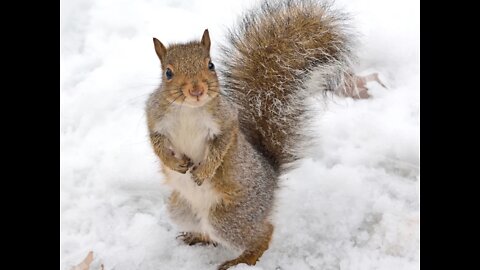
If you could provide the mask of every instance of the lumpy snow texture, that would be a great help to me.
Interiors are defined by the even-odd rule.
[[[152,36],[167,44],[201,38],[204,29],[209,28],[212,41],[212,58],[219,55],[218,43],[224,41],[226,31],[245,10],[260,1],[146,0],[66,0],[61,3],[61,269],[68,269],[77,264],[92,250],[95,258],[91,269],[98,270],[103,263],[106,270],[211,269],[237,255],[223,247],[186,246],[175,239],[178,231],[168,218],[165,203],[170,191],[162,182],[159,161],[152,151],[147,134],[144,105],[148,96],[160,82],[160,63],[154,52]],[[378,71],[388,90],[375,83],[368,83],[372,99],[354,101],[349,98],[331,97],[317,103],[318,111],[313,132],[317,143],[310,157],[301,161],[299,167],[282,177],[274,215],[275,230],[271,245],[256,266],[240,265],[233,269],[309,269],[388,270],[419,269],[419,1],[343,0],[334,5],[352,13],[354,27],[360,32],[359,63],[355,70],[362,75]]]

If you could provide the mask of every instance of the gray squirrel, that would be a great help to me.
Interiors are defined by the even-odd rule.
[[[200,40],[166,46],[154,37],[154,49],[161,62],[162,78],[161,84],[149,97],[146,108],[147,120],[150,139],[155,154],[160,158],[167,184],[174,188],[168,202],[168,209],[172,219],[184,232],[179,237],[187,244],[219,244],[241,252],[239,257],[222,263],[218,269],[222,270],[241,263],[255,265],[269,245],[274,229],[271,218],[279,176],[291,168],[295,161],[304,156],[303,148],[307,139],[303,132],[312,114],[305,105],[306,98],[326,91],[350,93],[358,81],[363,90],[365,82],[352,75],[353,49],[355,39],[349,27],[346,15],[331,8],[331,3],[315,1],[285,0],[263,2],[260,7],[246,13],[240,23],[228,33],[229,44],[223,47],[223,70],[219,81],[214,59],[210,57],[211,40],[207,29]],[[304,85],[313,71],[320,72],[322,79],[315,90]]]

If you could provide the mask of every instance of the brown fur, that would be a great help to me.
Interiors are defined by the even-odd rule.
[[[225,156],[232,146],[235,140],[238,133],[238,127],[236,122],[224,121],[226,122],[220,122],[220,127],[221,125],[223,133],[210,142],[208,149],[209,149],[208,154],[203,162],[197,166],[193,167],[191,171],[194,180],[199,186],[207,179],[212,179],[214,176],[219,166],[224,162]],[[222,188],[226,185],[219,184],[217,188],[222,193]],[[225,180],[220,179],[220,183]],[[214,105],[215,101],[212,102]]]
[[[216,72],[208,69],[208,64],[211,59],[209,51],[210,47],[210,40],[208,30],[205,31],[201,42],[190,42],[186,44],[173,44],[168,47],[168,53],[166,48],[158,39],[154,38],[154,44],[157,55],[161,61],[162,71],[162,85],[163,91],[158,93],[162,95],[158,99],[164,101],[163,108],[170,107],[171,103],[186,103],[195,106],[198,104],[198,98],[191,96],[190,92],[195,89],[201,89],[205,94],[199,99],[206,99],[207,97],[214,98],[218,95],[218,80]],[[165,71],[168,67],[173,72],[173,76],[171,80],[166,79]],[[188,65],[183,64],[188,62]]]
[[[224,63],[227,68],[224,72],[226,88],[234,100],[240,106],[239,115],[242,130],[253,145],[268,157],[277,170],[283,165],[290,163],[301,157],[301,144],[297,143],[309,140],[297,131],[304,131],[308,123],[308,114],[303,103],[304,99],[316,93],[303,91],[303,83],[313,69],[321,66],[332,67],[332,74],[325,74],[327,82],[319,86],[318,93],[336,89],[343,76],[349,75],[343,71],[348,68],[349,43],[351,38],[346,33],[342,14],[332,11],[328,5],[309,0],[301,1],[291,0],[289,1],[265,1],[259,10],[252,10],[245,16],[240,25],[231,31],[229,37],[229,45],[224,47]]]
[[[218,267],[218,270],[225,270],[229,268],[238,264],[244,263],[248,265],[255,265],[259,259],[268,248],[273,234],[273,225],[267,222],[267,229],[266,234],[262,237],[257,239],[256,244],[251,247],[243,252],[238,258],[225,262]]]
[[[222,164],[218,167],[217,172],[211,180],[215,190],[222,199],[222,205],[228,205],[234,202],[237,197],[241,196],[242,187],[237,183],[233,177],[229,177],[228,173],[232,171],[234,167],[232,154],[237,151],[237,134],[235,134],[230,151],[225,154]]]

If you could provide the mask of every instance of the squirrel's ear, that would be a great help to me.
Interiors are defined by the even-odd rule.
[[[202,38],[201,43],[209,52],[210,50],[210,44],[211,44],[210,40],[209,33],[208,29],[206,29],[203,34]]]
[[[164,61],[166,53],[167,53],[167,49],[165,47],[158,39],[154,38],[153,39],[154,45],[156,53],[162,63]]]

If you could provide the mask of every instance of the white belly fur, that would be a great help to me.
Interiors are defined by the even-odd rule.
[[[172,144],[177,155],[184,154],[191,158],[194,163],[202,162],[207,152],[206,145],[207,140],[220,133],[218,125],[212,118],[209,113],[200,108],[193,108],[183,107],[174,110],[170,114],[165,116],[156,126],[156,131],[167,136]],[[208,234],[213,240],[223,242],[214,235],[213,230],[208,220],[209,211],[212,205],[218,202],[219,198],[208,181],[199,186],[192,180],[189,172],[182,174],[172,170],[168,169],[164,171],[168,179],[167,183],[185,199],[190,203],[193,211],[201,221],[198,231]]]
[[[215,204],[219,201],[219,198],[212,188],[210,183],[208,181],[199,186],[191,179],[190,173],[182,174],[168,169],[165,173],[168,175],[169,179],[168,184],[175,190],[180,193],[183,198],[184,198],[191,204],[192,210],[200,220],[199,228],[196,228],[197,232],[208,234],[212,238],[216,238],[213,230],[209,222],[208,216],[211,206]]]

